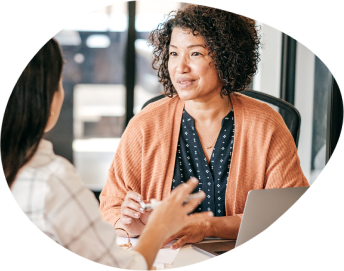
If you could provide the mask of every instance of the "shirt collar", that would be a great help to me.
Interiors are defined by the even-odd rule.
[[[35,167],[39,167],[44,166],[52,161],[54,158],[53,146],[51,142],[44,139],[42,139],[39,144],[37,150],[33,156],[26,165],[26,166]]]

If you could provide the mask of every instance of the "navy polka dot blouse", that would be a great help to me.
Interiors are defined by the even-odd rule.
[[[194,120],[184,109],[182,118],[176,157],[174,173],[172,184],[172,191],[175,187],[195,176],[199,180],[199,184],[194,192],[202,190],[206,193],[206,197],[196,209],[194,212],[212,211],[215,216],[225,216],[225,195],[232,154],[234,138],[234,114],[233,110],[224,117],[222,121],[222,126],[218,137],[212,152],[209,165],[204,154],[195,126]]]

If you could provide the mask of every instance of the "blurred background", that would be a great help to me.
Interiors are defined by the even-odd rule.
[[[146,101],[160,94],[163,88],[158,82],[155,71],[151,67],[152,55],[146,41],[150,31],[156,28],[170,11],[181,8],[186,3],[161,1],[137,1],[119,3],[103,8],[76,20],[55,36],[61,46],[66,62],[63,73],[65,99],[57,125],[44,137],[53,142],[55,153],[62,156],[74,164],[83,182],[98,196],[106,181],[107,173],[122,134],[129,120],[138,112]],[[327,67],[307,48],[282,32],[260,22],[255,22],[261,29],[262,42],[261,59],[257,73],[254,78],[251,88],[280,98],[294,105],[301,113],[301,129],[298,147],[298,151],[303,171],[310,184],[314,182],[333,152],[340,133],[343,116],[342,100],[337,84]]]

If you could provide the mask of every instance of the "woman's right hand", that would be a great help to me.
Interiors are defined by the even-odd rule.
[[[120,226],[125,228],[131,235],[140,235],[146,223],[147,223],[150,212],[144,210],[139,202],[142,201],[142,196],[134,191],[128,191],[128,192],[121,206],[121,216],[120,221],[122,225]],[[116,226],[117,228],[117,223]]]

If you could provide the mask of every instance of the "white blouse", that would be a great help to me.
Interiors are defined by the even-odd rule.
[[[93,194],[81,181],[72,164],[62,157],[55,155],[51,142],[43,139],[40,143],[37,151],[29,162],[21,168],[12,186],[12,192],[17,202],[21,208],[34,224],[48,236],[66,248],[73,252],[90,260],[103,264],[116,267],[128,269],[147,269],[147,265],[145,260],[142,255],[135,251],[131,250],[125,251],[116,244],[116,236],[115,231],[112,225],[102,219],[99,208],[98,202]]]

